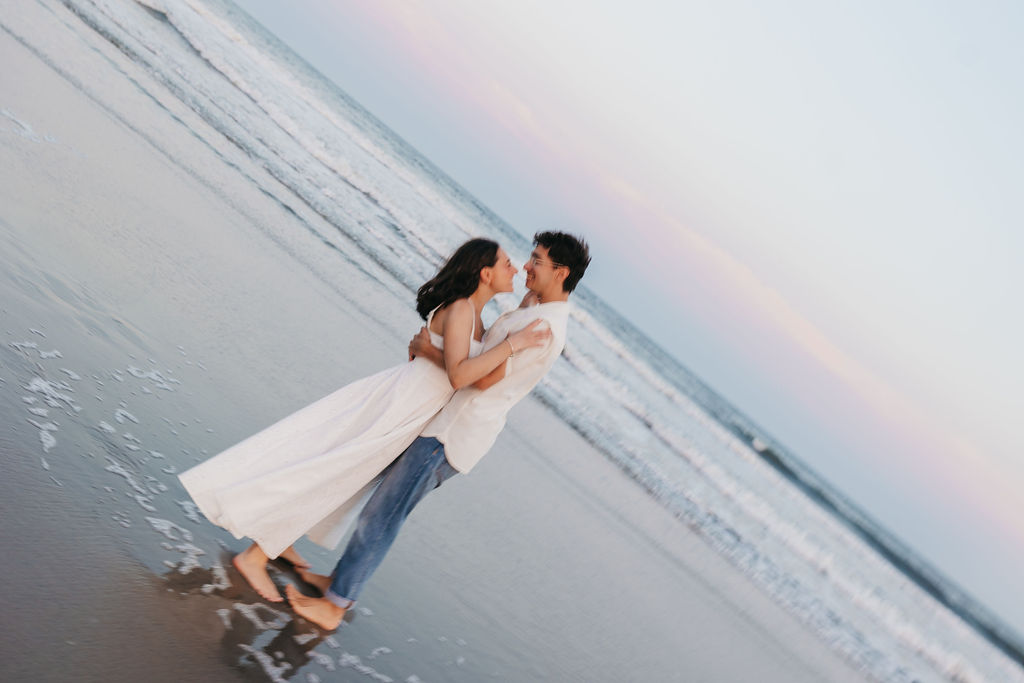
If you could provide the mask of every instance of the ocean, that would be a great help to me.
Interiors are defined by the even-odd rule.
[[[569,341],[562,356],[535,391],[544,404],[700,537],[857,669],[877,681],[1024,681],[1024,640],[845,498],[837,487],[821,479],[766,431],[734,408],[583,285],[575,294]],[[314,236],[323,254],[342,259],[381,287],[381,295],[407,300],[453,248],[473,235],[495,238],[521,263],[530,251],[529,226],[513,227],[505,222],[252,19],[225,0],[63,0],[80,24],[73,30],[95,32],[116,49],[119,58],[143,68],[148,78],[132,78],[132,86],[152,98],[166,115],[160,125],[186,125],[175,109],[163,105],[169,95],[208,124],[191,130],[192,144],[205,149],[296,219],[280,230],[303,230]],[[296,255],[329,286],[344,288],[317,252]],[[0,122],[25,134],[35,134],[15,111],[2,110]],[[159,388],[168,378],[137,369],[127,374]],[[189,150],[164,148],[163,153],[183,168],[189,168]],[[154,123],[125,121],[144,137]],[[515,301],[511,299],[486,312],[490,321]],[[57,388],[38,386],[51,400],[64,401]],[[294,237],[283,233],[274,237],[288,244]],[[323,220],[304,220],[309,212]]]

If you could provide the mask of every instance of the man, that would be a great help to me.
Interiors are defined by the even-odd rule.
[[[483,339],[485,350],[507,342],[506,336],[541,318],[552,331],[547,344],[513,353],[508,361],[473,386],[460,389],[413,442],[385,472],[382,481],[362,511],[346,549],[330,577],[301,570],[300,575],[323,592],[323,599],[304,596],[292,585],[286,586],[286,594],[297,614],[326,629],[336,629],[391,545],[409,512],[431,490],[456,473],[468,473],[490,448],[504,425],[508,409],[528,394],[553,364],[564,347],[569,313],[568,299],[590,262],[588,245],[578,237],[558,232],[541,232],[534,236],[534,248],[524,268],[529,291],[522,307],[498,317]],[[426,356],[442,366],[441,353],[420,335],[410,345],[410,354]]]

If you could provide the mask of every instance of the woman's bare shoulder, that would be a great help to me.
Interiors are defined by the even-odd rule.
[[[469,314],[475,314],[475,310],[471,301],[467,298],[462,298],[454,301],[444,308],[449,314],[453,314],[457,316],[463,316]]]
[[[442,327],[450,320],[469,319],[469,317],[475,314],[472,304],[468,298],[462,298],[454,301],[438,310],[434,317]]]

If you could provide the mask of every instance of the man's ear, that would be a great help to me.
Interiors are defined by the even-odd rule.
[[[559,284],[560,288],[564,290],[564,282],[569,274],[569,269],[566,267],[558,267],[554,272],[553,277],[555,281]]]

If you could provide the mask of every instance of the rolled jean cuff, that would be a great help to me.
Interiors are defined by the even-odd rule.
[[[349,609],[355,604],[354,600],[344,597],[338,595],[329,589],[325,594],[324,597],[337,606],[343,609]]]

